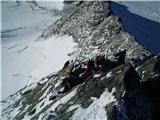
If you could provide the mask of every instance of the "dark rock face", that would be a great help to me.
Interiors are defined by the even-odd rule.
[[[160,119],[160,114],[159,116],[160,110],[160,93],[159,89],[160,81],[160,58],[159,56],[155,56],[150,59],[145,63],[139,67],[138,66],[138,71],[141,76],[142,76],[142,80],[141,87],[143,91],[144,91],[146,95],[154,105],[155,111],[154,115],[154,119],[156,120]]]
[[[137,72],[132,68],[129,72],[127,76],[127,80],[131,82],[127,82],[126,86],[127,90],[126,88],[126,93],[124,97],[124,98],[126,102],[128,107],[127,106],[127,111],[126,113],[129,119],[134,120],[139,120],[143,118],[144,119],[152,119],[153,109],[151,104],[147,97],[146,97],[140,88],[139,89],[140,83],[140,79],[141,79]],[[126,79],[124,79],[124,83],[126,83]]]
[[[126,119],[133,120],[139,120],[143,119],[148,120],[156,120],[160,119],[160,117],[158,113],[160,112],[160,93],[158,89],[159,89],[160,81],[160,77],[156,72],[156,76],[147,76],[145,80],[140,82],[141,78],[138,74],[134,69],[133,67],[129,70],[128,70],[125,76],[126,76],[124,79],[124,83],[126,87],[126,92],[124,96],[119,102],[115,109],[114,110],[113,120],[128,120]],[[148,74],[152,73],[152,71],[156,71],[159,65],[156,64],[160,61],[158,61],[158,57],[153,57],[141,66],[139,67],[138,71],[143,70],[148,70]]]
[[[124,76],[123,82],[126,89],[126,92],[124,96],[119,102],[115,109],[113,113],[113,120],[140,120],[142,119],[151,120],[153,119],[153,115],[154,111],[153,105],[150,101],[146,96],[144,92],[140,89],[140,77],[133,67],[130,67]]]
[[[149,59],[149,60],[137,68],[138,73],[139,73],[142,78],[142,81],[146,81],[153,77],[157,75],[160,75],[160,57],[158,56],[156,56]]]
[[[124,97],[124,98],[119,101],[118,105],[114,108],[113,112],[113,116],[112,120],[139,120],[143,119],[148,120],[153,120],[154,110],[153,104],[152,104],[142,91],[141,89],[136,89],[133,91],[127,92]]]
[[[153,105],[154,103],[154,110],[155,108],[154,115],[154,120],[156,120],[160,119],[160,113],[159,115],[160,111],[160,92],[159,88],[160,82],[160,76],[157,76],[147,81],[142,83],[141,86],[141,87],[145,94],[149,99],[152,103]]]
[[[136,88],[139,87],[140,83],[140,80],[141,78],[135,70],[135,68],[131,67],[126,73],[124,77],[124,84],[126,88],[126,91],[128,91]]]

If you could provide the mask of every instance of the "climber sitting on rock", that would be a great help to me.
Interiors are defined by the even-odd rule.
[[[69,76],[73,75],[79,77],[79,75],[85,71],[85,68],[83,64],[78,62],[77,61],[74,65],[73,69],[69,72]]]
[[[113,62],[108,59],[106,59],[104,55],[102,56],[97,56],[95,60],[95,68],[96,72],[100,72],[105,73],[109,71],[113,68]]]
[[[112,62],[108,59],[106,59],[104,55],[100,56],[97,56],[95,60],[90,60],[87,62],[87,66],[85,68],[84,64],[80,63],[81,62],[76,62],[74,65],[74,66],[69,73],[69,76],[68,76],[62,80],[62,83],[61,83],[59,88],[63,88],[63,89],[59,91],[58,89],[58,93],[64,93],[70,90],[75,86],[82,83],[87,79],[90,77],[93,77],[94,74],[100,72],[100,73],[104,73],[108,72],[112,69],[117,66],[125,63],[125,57],[126,51],[124,51],[126,50],[122,51],[116,54],[115,56],[117,60]],[[69,61],[67,61],[64,66],[63,69],[67,66],[69,65]]]
[[[68,91],[74,87],[75,86],[82,83],[89,77],[93,75],[94,62],[93,60],[89,60],[87,66],[87,68],[83,67],[81,66],[83,65],[78,65],[77,68],[73,68],[76,70],[71,71],[71,72],[68,77],[67,76],[64,80],[63,78],[62,85],[64,87],[63,91],[60,92],[63,93]]]
[[[87,68],[85,70],[80,76],[81,78],[86,79],[90,76],[94,74],[94,70],[95,66],[94,65],[94,61],[93,60],[89,60],[87,64]]]
[[[112,61],[108,59],[103,55],[104,56],[97,56],[95,60],[95,62],[96,70],[103,73],[109,72],[110,70],[120,65],[125,63],[125,60],[126,50],[122,51],[121,51],[116,54],[115,55],[115,61]]]
[[[94,66],[94,62],[93,60],[89,60],[87,64],[87,67],[86,67],[83,65],[79,63],[80,64],[75,64],[74,67],[67,77],[63,79],[61,84],[58,86],[56,90],[59,90],[57,91],[58,95],[60,93],[64,93],[70,90],[75,86],[82,83],[87,79],[88,79],[88,78],[93,76]],[[57,94],[52,96],[51,96],[50,100],[55,99]],[[61,90],[59,89],[62,88]]]

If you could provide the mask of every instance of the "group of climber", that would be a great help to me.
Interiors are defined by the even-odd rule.
[[[61,86],[65,87],[64,88],[62,92],[62,93],[65,92],[69,91],[70,89],[77,85],[82,83],[87,79],[90,77],[92,77],[94,72],[94,62],[93,60],[89,60],[87,64],[87,65],[82,64],[84,63],[78,63],[74,64],[71,70],[72,71],[70,71],[68,76],[62,80]]]
[[[126,50],[118,52],[115,56],[116,58],[115,62],[108,59],[103,55],[98,56],[94,59],[96,60],[90,60],[86,63],[88,64],[77,62],[75,63],[70,71],[68,76],[63,79],[59,87],[63,88],[63,90],[57,92],[60,93],[64,93],[70,90],[75,86],[82,83],[86,80],[92,78],[94,74],[98,73],[102,74],[108,72],[112,69],[117,66],[125,63],[125,58]],[[64,69],[70,65],[70,63],[68,60],[64,65],[62,69]]]

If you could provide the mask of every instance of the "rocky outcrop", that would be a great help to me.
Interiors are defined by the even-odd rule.
[[[139,67],[138,68],[137,70],[142,77],[141,83],[141,87],[143,91],[144,91],[146,95],[154,105],[155,110],[154,113],[154,119],[160,119],[160,114],[159,116],[160,110],[160,93],[159,89],[160,81],[160,63],[159,65],[160,61],[160,56],[155,56],[150,59],[145,63]]]
[[[85,1],[81,2],[74,2],[66,9],[64,9],[64,14],[61,19],[57,21],[45,31],[43,33],[40,38],[44,38],[44,39],[56,34],[60,35],[64,35],[67,34],[73,37],[74,39],[78,44],[77,48],[73,55],[76,59],[83,60],[94,57],[98,54],[105,54],[109,57],[111,57],[120,50],[124,50],[125,49],[127,50],[127,54],[126,61],[133,59],[137,59],[142,60],[148,56],[150,56],[150,53],[139,44],[135,41],[134,37],[125,32],[122,25],[119,21],[121,19],[117,17],[112,15],[112,11],[108,2],[102,1]]]
[[[100,119],[117,120],[143,120],[141,119],[149,120],[160,119],[159,112],[160,100],[158,87],[159,85],[159,57],[153,57],[148,60],[148,58],[152,54],[144,48],[131,36],[123,30],[123,26],[119,21],[119,17],[113,16],[108,2],[84,1],[78,2],[78,1],[69,4],[63,11],[63,16],[45,31],[41,35],[40,39],[44,39],[52,36],[53,35],[63,35],[67,34],[73,37],[75,42],[78,44],[77,48],[72,55],[74,60],[87,61],[91,58],[94,59],[96,55],[104,54],[114,62],[116,59],[115,54],[120,50],[126,50],[126,59],[119,64],[114,68],[109,70],[109,72],[97,75],[97,73],[87,79],[83,83],[76,86],[66,93],[60,94],[55,98],[51,100],[52,93],[55,89],[69,73],[73,66],[73,64],[69,64],[66,66],[56,74],[50,75],[40,80],[39,83],[34,83],[20,90],[16,93],[5,100],[1,101],[2,109],[2,118],[16,120],[27,119],[34,120],[36,119],[45,120],[49,117],[46,117],[49,112],[51,119],[64,120],[68,119],[79,120],[89,119],[94,120]],[[139,66],[136,69],[135,66]]]
[[[142,79],[142,81],[148,80],[155,76],[158,76],[156,75],[160,74],[160,56],[156,56],[151,58],[146,62],[146,63],[142,65],[137,68],[138,73],[141,75]]]
[[[139,120],[142,118],[149,120],[153,120],[154,118],[159,119],[159,102],[160,98],[158,89],[160,80],[158,75],[154,77],[147,81],[143,82],[142,83],[141,78],[135,69],[129,64],[122,64],[109,72],[101,75],[95,78],[89,78],[83,83],[75,87],[70,91],[60,95],[55,99],[49,101],[49,97],[50,97],[56,85],[61,79],[62,75],[68,75],[67,70],[69,70],[71,66],[67,66],[64,70],[62,70],[56,75],[50,76],[49,79],[45,78],[41,80],[39,84],[35,84],[27,87],[21,90],[7,100],[2,102],[5,104],[8,100],[13,98],[19,96],[16,101],[12,103],[2,111],[2,116],[10,116],[13,110],[17,109],[17,113],[13,119],[23,119],[28,118],[33,119],[45,119],[45,115],[48,110],[51,110],[55,112],[54,118],[58,120],[59,119],[65,120],[68,119],[78,119],[82,120],[87,118],[89,116],[93,118],[99,117],[101,110],[105,110],[106,119],[113,120],[119,120],[120,116],[125,119],[135,120]],[[154,62],[152,63],[148,62],[151,60],[149,60],[141,66],[155,64]],[[82,113],[85,116],[81,116]],[[142,71],[143,69],[138,68]],[[98,110],[94,109],[97,108]],[[86,111],[86,113],[83,112]]]

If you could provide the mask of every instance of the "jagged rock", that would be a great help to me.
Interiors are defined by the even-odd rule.
[[[160,75],[160,56],[156,56],[151,58],[143,64],[137,68],[138,73],[139,73],[142,78],[142,81],[146,81],[153,77],[157,75]]]
[[[160,93],[159,89],[160,81],[160,58],[159,56],[155,56],[151,58],[143,64],[137,68],[138,73],[139,73],[142,78],[141,83],[141,87],[144,92],[146,95],[154,105],[155,109],[154,119],[160,119],[160,114],[159,116],[160,110]]]
[[[36,109],[35,108],[29,112],[28,115],[32,115],[36,113]]]
[[[28,90],[23,93],[21,94],[25,95],[31,92],[33,90]]]
[[[138,88],[135,89],[131,91],[127,92],[126,93],[123,99],[119,102],[117,107],[114,112],[113,117],[112,119],[115,120],[139,120],[143,119],[148,120],[153,120],[154,114],[154,107],[153,105],[148,98],[147,98],[142,90]]]
[[[140,78],[139,78],[135,76],[134,78],[135,82],[129,80],[135,75],[139,76],[138,75],[135,70],[135,73],[134,74],[133,67],[128,64],[126,64],[124,65],[118,66],[118,67],[112,70],[109,74],[113,74],[109,77],[104,77],[106,78],[101,77],[98,81],[94,81],[93,79],[88,80],[88,81],[80,86],[77,90],[77,95],[72,98],[68,103],[63,105],[62,109],[58,110],[60,111],[55,111],[59,114],[58,115],[57,119],[69,119],[74,113],[74,111],[67,112],[67,111],[70,106],[74,106],[74,104],[79,104],[85,109],[89,107],[93,102],[93,100],[91,100],[91,97],[95,97],[99,98],[102,93],[103,93],[106,88],[110,93],[111,91],[113,95],[116,100],[118,100],[122,97],[125,92],[125,90],[129,88],[130,87],[125,87],[128,86],[128,83],[135,85],[137,84],[137,83],[136,79],[140,81]],[[111,119],[114,106],[116,102],[117,101],[113,101],[107,105],[105,106],[107,113],[108,119]],[[126,85],[126,79],[128,79],[128,82]],[[142,95],[139,95],[140,99],[144,100],[140,96]],[[116,91],[112,92],[114,88],[115,90]],[[138,105],[138,100],[137,103]],[[106,103],[107,104],[107,100]],[[70,104],[71,103],[73,104]]]
[[[77,60],[83,60],[94,57],[97,55],[101,54],[105,54],[108,56],[112,56],[120,50],[126,50],[126,61],[131,61],[131,59],[137,59],[142,60],[146,58],[148,56],[150,56],[150,53],[134,40],[134,38],[128,34],[129,33],[124,32],[122,24],[119,22],[119,18],[115,16],[112,15],[112,10],[111,10],[109,2],[103,1],[83,1],[80,5],[78,1],[71,4],[68,8],[64,10],[64,15],[52,25],[47,29],[49,30],[44,31],[41,37],[44,38],[44,39],[56,34],[61,35],[69,35],[73,37],[75,42],[77,42],[78,45],[76,50],[73,55],[74,57],[75,55]],[[132,61],[133,63],[134,65],[134,61]],[[75,5],[79,4],[78,6]]]
[[[139,76],[134,69],[135,68],[130,69],[126,75],[128,76],[126,80],[124,79],[125,86],[129,86],[127,87],[126,88],[126,92],[123,98],[119,102],[115,109],[114,110],[113,120],[128,120],[126,119],[135,120],[142,120],[140,119],[152,120],[159,119],[160,117],[158,113],[160,112],[160,93],[158,89],[159,89],[160,81],[160,76],[158,75],[154,75],[150,76],[150,73],[154,72],[152,71],[157,71],[159,64],[157,64],[159,61],[159,57],[154,57],[144,63],[142,66],[138,67],[138,71],[139,73],[144,70],[148,70],[146,75],[149,74],[146,78],[146,80],[140,81],[141,78]],[[130,85],[125,82],[127,80],[128,80],[130,84]]]
[[[59,96],[57,98],[46,104],[46,101],[49,100],[49,95],[54,87],[55,82],[60,78],[56,78],[64,73],[71,67],[69,66],[58,73],[58,75],[53,77],[49,79],[47,84],[45,83],[40,86],[38,85],[33,89],[30,94],[27,94],[21,98],[15,103],[13,105],[15,110],[19,105],[19,103],[23,103],[20,109],[23,112],[16,115],[15,119],[23,119],[26,114],[31,110],[34,111],[28,114],[33,115],[32,119],[38,119],[41,114],[42,116],[44,112],[48,110],[53,106],[55,106],[53,110],[56,114],[56,119],[66,120],[67,119],[73,119],[80,116],[75,113],[81,112],[85,115],[79,119],[84,119],[89,114],[95,118],[99,113],[93,114],[91,112],[98,103],[95,104],[95,101],[100,100],[105,100],[100,108],[106,110],[105,114],[107,119],[112,120],[118,119],[115,111],[115,105],[118,109],[122,100],[128,105],[123,109],[128,112],[124,112],[127,117],[132,120],[139,120],[142,118],[149,120],[153,120],[152,117],[159,117],[158,113],[159,109],[159,97],[157,97],[159,93],[157,89],[159,84],[159,78],[154,78],[153,80],[149,80],[149,82],[140,82],[140,78],[138,74],[133,67],[129,64],[124,64],[119,66],[118,66],[109,72],[100,76],[96,79],[90,78],[83,83],[75,87],[70,91]],[[66,96],[73,93],[74,92],[73,96],[68,99],[67,102],[59,103],[57,102],[67,99]],[[40,106],[40,110],[37,114],[35,110],[35,106]],[[31,105],[26,111],[24,111],[28,103]],[[48,95],[43,96],[47,89]],[[89,110],[84,113],[82,111]],[[154,115],[154,110],[155,112],[156,115]],[[42,102],[43,106],[41,106]],[[44,98],[41,97],[44,96]]]
[[[113,120],[139,120],[143,119],[148,120],[153,120],[154,118],[154,111],[155,113],[154,105],[146,95],[146,91],[144,92],[145,91],[141,89],[141,84],[140,82],[141,78],[133,67],[130,67],[130,68],[126,73],[123,80],[124,81],[124,85],[126,89],[126,92],[122,99],[120,100],[118,104],[114,110],[113,115]],[[148,89],[147,85],[146,88]],[[143,87],[145,86],[144,84]]]

